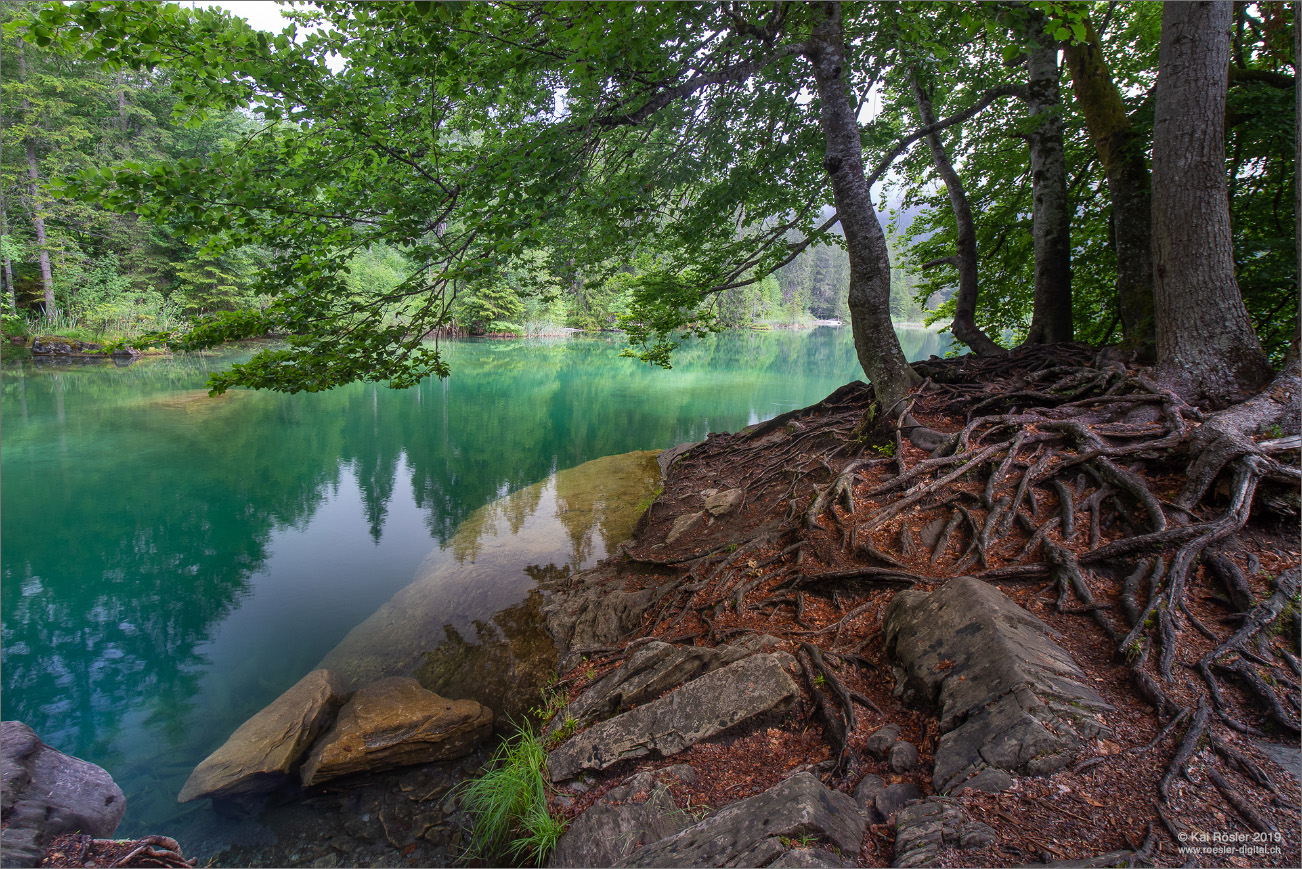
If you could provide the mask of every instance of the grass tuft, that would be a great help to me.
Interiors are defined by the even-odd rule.
[[[546,799],[547,783],[545,771],[546,752],[538,735],[527,720],[516,735],[501,744],[495,752],[485,773],[465,786],[462,801],[475,818],[467,857],[478,857],[492,862],[495,857],[506,856],[513,860],[542,865],[564,830],[565,822],[550,816]]]

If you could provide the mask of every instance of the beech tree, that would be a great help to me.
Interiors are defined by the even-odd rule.
[[[1107,66],[1098,35],[1089,16],[1082,17],[1085,39],[1069,41],[1064,52],[1075,98],[1085,119],[1092,141],[1104,168],[1111,211],[1111,227],[1116,258],[1116,288],[1119,311],[1126,342],[1136,349],[1150,347],[1155,340],[1153,310],[1150,180],[1144,151],[1146,143],[1126,109],[1124,102]]]
[[[1231,3],[1225,2],[1195,2],[1164,5],[1153,133],[1153,250],[1157,345],[1160,370],[1165,378],[1213,401],[1242,397],[1263,385],[1272,375],[1242,300],[1235,278],[1231,242],[1224,149],[1225,97],[1230,56]]]

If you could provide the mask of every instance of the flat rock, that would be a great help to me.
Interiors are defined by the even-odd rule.
[[[643,615],[661,593],[656,587],[628,593],[622,589],[623,580],[612,575],[606,577],[599,568],[592,572],[579,574],[575,581],[575,587],[553,595],[553,599],[543,606],[547,631],[554,641],[561,659],[572,651],[613,644],[641,624]]]
[[[43,839],[67,832],[82,832],[97,838],[108,838],[115,832],[125,811],[125,797],[108,772],[96,765],[56,750],[47,745],[26,725],[17,721],[0,722],[0,805],[7,822],[0,851],[0,864],[7,866],[37,866],[44,855]]]
[[[463,756],[475,748],[491,731],[493,716],[490,709],[472,700],[450,701],[421,687],[416,680],[408,677],[390,677],[360,688],[340,711],[333,727],[314,746],[302,768],[301,779],[306,786],[351,773],[383,770]]]
[[[665,539],[665,543],[670,544],[676,541],[680,536],[688,531],[705,518],[707,514],[703,511],[698,511],[693,513],[681,515],[675,519],[672,526]]]
[[[662,697],[576,734],[549,755],[548,768],[552,781],[564,781],[584,769],[603,770],[622,760],[652,755],[668,758],[701,741],[752,718],[789,706],[798,689],[785,667],[795,665],[788,653],[755,654],[700,677]]]
[[[763,793],[727,805],[711,816],[673,835],[646,846],[615,866],[670,866],[762,866],[781,857],[786,848],[780,840],[784,837],[811,835],[828,841],[845,853],[857,855],[866,831],[866,822],[852,798],[827,788],[810,773],[804,772],[788,778]]]
[[[959,790],[968,789],[979,792],[998,793],[1011,789],[1014,779],[1004,770],[992,767],[987,767],[969,778],[963,781]]]
[[[551,719],[544,731],[545,735],[567,726],[583,727],[595,720],[623,711],[651,700],[668,690],[776,644],[776,638],[752,635],[733,644],[712,648],[676,645],[655,641],[641,646],[619,667],[596,682],[565,708]]]
[[[988,584],[973,578],[960,576],[931,593],[905,591],[895,595],[882,621],[888,651],[898,660],[909,689],[938,710],[942,735],[937,745],[933,780],[937,793],[948,794],[988,766],[1023,775],[1045,774],[1066,766],[1081,745],[1105,732],[1102,716],[1109,706],[1086,684],[1084,675],[1067,653],[1055,643],[1052,629]]]
[[[686,828],[692,819],[676,805],[666,786],[666,779],[694,780],[694,772],[689,766],[678,765],[659,770],[641,772],[609,791],[588,809],[572,821],[557,843],[549,862],[551,867],[579,867],[612,866],[644,845],[670,836]]]
[[[739,487],[725,490],[712,492],[704,498],[704,504],[707,512],[716,517],[725,514],[735,508],[743,499],[744,491]]]
[[[903,808],[898,813],[896,826],[895,857],[891,865],[897,867],[914,867],[936,865],[939,852],[945,848],[969,849],[985,847],[997,841],[997,833],[986,824],[971,820],[955,800],[943,797],[931,797],[925,800]]]
[[[229,798],[271,791],[287,781],[304,754],[346,699],[345,687],[339,677],[330,670],[320,669],[311,672],[239,727],[225,743],[196,766],[178,796],[178,803],[205,797]]]

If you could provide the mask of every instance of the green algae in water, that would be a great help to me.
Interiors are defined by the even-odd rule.
[[[453,699],[474,699],[492,708],[497,716],[515,719],[534,703],[555,669],[556,652],[543,626],[537,583],[539,576],[572,573],[594,565],[630,537],[642,503],[660,485],[659,451],[640,451],[588,461],[472,512],[444,549],[432,552],[418,571],[418,577],[348,635],[318,666],[334,670],[352,688],[389,676],[413,675],[430,690]]]

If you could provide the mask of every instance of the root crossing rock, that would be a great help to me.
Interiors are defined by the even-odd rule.
[[[931,593],[908,591],[897,594],[886,611],[883,627],[888,650],[899,660],[909,687],[937,709],[943,734],[936,748],[933,781],[937,793],[948,794],[989,767],[1030,775],[1046,774],[1065,766],[1084,743],[1103,733],[1102,715],[1109,707],[1084,681],[1084,676],[1069,655],[1053,641],[1053,630],[991,586],[977,579],[961,576]]]

